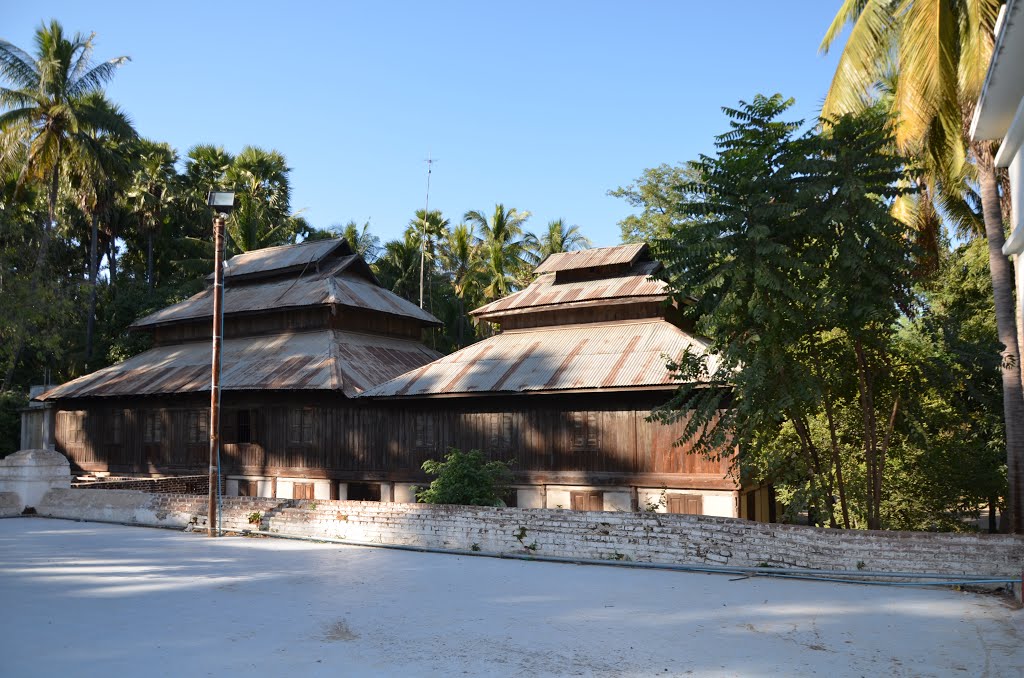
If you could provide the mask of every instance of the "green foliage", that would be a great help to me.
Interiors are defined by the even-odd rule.
[[[418,502],[434,504],[448,504],[482,506],[500,506],[505,504],[501,498],[505,493],[512,476],[508,463],[495,460],[489,460],[478,450],[463,452],[452,447],[443,461],[429,460],[424,462],[422,468],[429,475],[436,476],[428,488],[417,493]]]
[[[795,488],[790,499],[805,505],[815,519],[836,524],[834,491],[838,490],[844,523],[850,523],[836,415],[839,409],[852,406],[856,413],[849,433],[863,452],[865,509],[869,526],[878,527],[884,461],[891,439],[890,411],[899,411],[900,394],[893,342],[900,310],[914,303],[909,284],[913,260],[905,226],[892,217],[888,206],[901,194],[904,160],[891,154],[891,131],[884,116],[876,111],[824,121],[819,132],[797,135],[802,123],[781,120],[793,100],[760,96],[736,109],[726,109],[732,130],[716,138],[717,155],[692,164],[700,179],[680,187],[683,194],[694,197],[676,206],[686,226],[671,228],[671,237],[659,243],[670,287],[681,306],[696,298],[697,330],[713,339],[706,354],[688,353],[669,366],[685,384],[670,403],[653,416],[668,422],[685,417],[684,440],[692,440],[697,450],[715,458],[739,443],[741,463],[761,480],[787,481]],[[827,421],[826,445],[815,435],[822,413]]]
[[[646,242],[651,243],[668,237],[671,231],[684,225],[688,218],[680,214],[676,207],[679,202],[689,200],[682,187],[699,182],[699,170],[689,165],[662,165],[644,170],[642,176],[627,186],[608,191],[608,196],[625,199],[632,207],[641,209],[639,214],[628,216],[619,222],[622,243]]]
[[[20,416],[19,409],[26,407],[28,402],[25,395],[15,392],[0,392],[0,459],[20,449]]]

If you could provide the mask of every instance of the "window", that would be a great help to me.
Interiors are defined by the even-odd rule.
[[[314,493],[314,483],[300,483],[297,482],[293,484],[292,499],[306,499],[311,500],[315,498]]]
[[[415,436],[414,447],[417,449],[433,449],[435,446],[435,438],[434,419],[430,414],[424,413],[419,413],[415,415]]]
[[[570,494],[571,507],[573,510],[588,511],[604,511],[604,506],[603,491],[571,491]]]
[[[314,413],[312,408],[304,408],[300,409],[296,408],[289,411],[288,420],[288,440],[289,444],[313,444],[313,418]]]
[[[513,432],[512,413],[506,412],[499,412],[487,415],[488,419],[488,449],[492,451],[509,451],[512,447]]]
[[[85,425],[85,412],[67,412],[68,438],[69,443],[77,444],[84,443],[86,438]]]
[[[110,422],[110,426],[108,430],[109,440],[110,444],[123,444],[124,418],[124,411],[119,409],[111,411]]]
[[[600,444],[597,412],[578,412],[571,412],[572,449],[578,451],[598,451]]]
[[[187,414],[187,423],[188,443],[193,444],[204,443],[209,441],[209,424],[208,415],[206,410],[189,410]]]
[[[162,412],[150,410],[143,413],[143,443],[158,443],[162,442],[163,436],[163,431]]]
[[[258,481],[252,480],[238,480],[238,496],[249,497],[258,497],[259,495]]]
[[[702,496],[691,494],[667,494],[667,500],[666,509],[668,513],[694,515],[702,515]]]
[[[347,484],[347,499],[354,501],[375,501],[379,502],[381,499],[381,487],[379,483],[352,482]]]
[[[252,422],[251,413],[248,409],[236,410],[236,443],[252,443]]]

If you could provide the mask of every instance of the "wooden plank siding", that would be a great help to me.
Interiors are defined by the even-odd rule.
[[[222,415],[222,462],[225,473],[344,480],[421,482],[426,479],[420,468],[425,460],[439,458],[451,447],[482,450],[491,458],[511,462],[518,483],[549,484],[623,485],[737,489],[739,484],[728,475],[731,458],[710,461],[674,445],[682,424],[668,426],[646,421],[650,408],[665,396],[656,394],[639,398],[599,394],[584,398],[510,397],[363,402],[314,394],[228,394],[224,397]],[[197,412],[208,418],[208,404],[197,396],[107,402],[98,399],[58,409],[56,436],[58,450],[67,455],[78,470],[123,473],[204,473],[209,450],[205,430],[197,431]],[[163,427],[157,436],[155,421]]]

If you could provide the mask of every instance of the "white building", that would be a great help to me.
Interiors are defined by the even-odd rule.
[[[1001,10],[997,23],[993,55],[971,127],[971,140],[1002,140],[995,161],[997,167],[1008,168],[1011,194],[1011,233],[1003,248],[1003,253],[1015,259],[1017,302],[1017,321],[1018,337],[1024,339],[1024,243],[1024,0],[1009,0]]]

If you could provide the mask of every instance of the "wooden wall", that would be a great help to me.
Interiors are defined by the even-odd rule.
[[[711,461],[672,444],[679,437],[680,425],[669,426],[645,421],[649,412],[666,394],[599,394],[588,396],[529,396],[366,402],[348,400],[336,394],[225,394],[223,398],[222,431],[223,464],[226,472],[346,480],[386,480],[416,482],[426,480],[420,468],[425,459],[440,458],[449,447],[483,450],[493,458],[512,462],[518,482],[736,489],[738,484],[728,474],[731,458]],[[208,456],[208,400],[195,395],[170,398],[139,398],[132,401],[96,400],[60,403],[56,426],[57,447],[80,469],[125,473],[192,473],[205,470]]]

